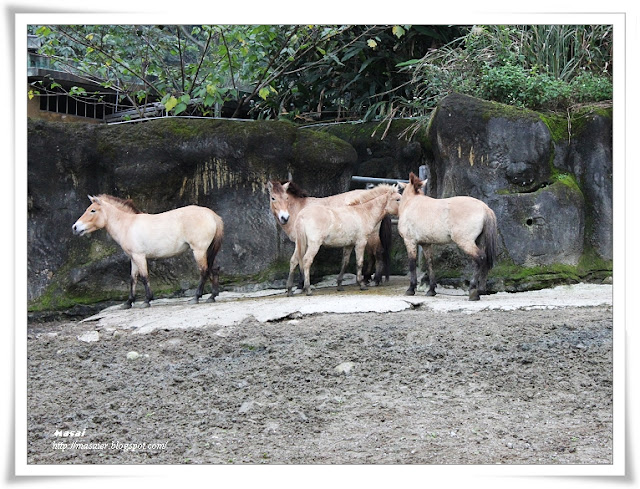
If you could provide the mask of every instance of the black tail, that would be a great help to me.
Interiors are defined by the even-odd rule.
[[[383,248],[383,273],[388,282],[390,275],[391,258],[392,236],[392,229],[391,218],[389,215],[385,215],[380,224],[379,235],[380,241]]]
[[[223,231],[223,225],[221,219],[217,227],[214,237],[207,250],[207,272],[209,276],[212,280],[214,276],[218,270],[218,268],[214,268],[214,262],[217,255],[220,250],[222,245]]]
[[[497,256],[498,237],[497,224],[497,220],[494,212],[490,208],[486,215],[483,230],[479,238],[480,245],[483,249],[485,253],[487,270],[490,270],[495,264]]]

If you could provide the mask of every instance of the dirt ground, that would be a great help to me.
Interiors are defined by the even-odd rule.
[[[176,329],[157,328],[145,333],[88,322],[33,323],[28,325],[27,440],[28,464],[611,464],[613,443],[612,344],[613,309],[611,305],[525,309],[437,310],[419,302],[404,310],[388,312],[290,314],[275,320],[261,321],[249,316],[233,324]],[[351,300],[377,293],[347,290]],[[238,301],[236,306],[251,310],[252,301]],[[215,308],[218,303],[191,306],[197,308]],[[465,296],[447,299],[466,303]],[[89,329],[100,337],[85,336]]]

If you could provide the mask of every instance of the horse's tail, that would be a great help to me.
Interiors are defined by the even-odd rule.
[[[216,227],[215,231],[214,236],[207,250],[207,271],[210,276],[213,277],[216,270],[214,267],[214,262],[217,255],[220,250],[222,245],[222,241],[224,234],[224,225],[222,219],[216,215],[215,223]]]
[[[498,237],[497,220],[494,212],[488,207],[485,214],[485,218],[483,230],[480,236],[480,247],[485,251],[487,270],[490,270],[496,262],[498,245]]]
[[[389,282],[391,261],[392,235],[392,229],[391,218],[389,215],[385,215],[380,224],[379,235],[381,245],[383,249],[383,274]]]

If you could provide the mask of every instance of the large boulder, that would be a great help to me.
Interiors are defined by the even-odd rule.
[[[611,153],[610,126],[605,118],[588,121],[578,137],[569,140],[568,134],[550,130],[547,117],[535,112],[455,94],[445,98],[433,115],[429,125],[428,136],[432,143],[433,163],[430,168],[430,196],[441,198],[457,195],[469,195],[484,201],[496,212],[501,239],[500,261],[527,268],[554,265],[578,265],[588,248],[595,247],[601,259],[611,260]]]
[[[549,182],[551,173],[550,162],[553,147],[550,132],[545,124],[536,113],[457,94],[453,94],[445,98],[433,114],[430,122],[428,135],[432,145],[434,164],[431,168],[431,192],[439,198],[457,195],[469,195],[485,200],[502,193],[530,192]]]
[[[600,258],[610,261],[613,257],[613,168],[612,145],[612,120],[611,111],[587,111],[574,118],[573,129],[574,133],[569,145],[566,161],[566,168],[575,176],[584,192],[588,214],[590,218],[587,223],[587,246],[591,247]]]

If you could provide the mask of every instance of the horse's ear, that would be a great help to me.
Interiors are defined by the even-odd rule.
[[[282,184],[282,186],[285,192],[287,191],[289,186],[291,182],[289,181],[285,182],[287,183]]]
[[[398,189],[399,190],[403,190],[406,186],[408,184],[401,182],[397,182],[396,185]]]
[[[423,182],[412,172],[411,172],[409,177],[410,183],[413,187],[416,193],[418,193],[422,187],[423,186]]]
[[[267,188],[270,194],[272,192],[273,188],[273,183],[269,180],[267,183]]]
[[[101,204],[101,200],[97,197],[88,195],[89,199],[91,202],[99,205]]]

